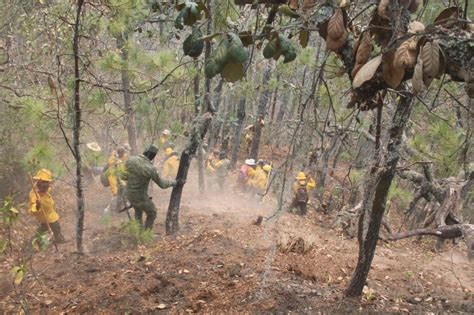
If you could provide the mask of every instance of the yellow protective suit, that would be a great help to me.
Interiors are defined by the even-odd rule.
[[[48,223],[53,223],[59,220],[59,216],[55,209],[55,203],[51,195],[51,188],[46,193],[42,194],[38,193],[38,196],[41,204],[41,208],[39,211],[36,207],[36,202],[38,199],[34,191],[32,189],[29,194],[29,204],[28,209],[29,213],[33,215],[39,222],[43,224]]]
[[[309,180],[296,180],[293,185],[293,192],[296,193],[299,187],[302,186],[306,186],[306,189],[308,193],[313,189],[314,189],[316,188],[316,184],[314,180],[315,179],[310,178]]]
[[[116,155],[116,151],[113,151],[108,161],[107,177],[109,182],[109,188],[113,196],[116,196],[118,191],[118,186],[116,164],[117,160]]]
[[[172,179],[176,178],[176,176],[178,172],[179,164],[179,160],[177,156],[176,155],[172,155],[165,160],[163,164],[163,169],[162,173],[163,177],[168,178],[172,178]]]
[[[265,190],[267,186],[268,176],[268,174],[261,168],[259,167],[258,166],[249,182],[249,185],[256,188],[263,190]]]

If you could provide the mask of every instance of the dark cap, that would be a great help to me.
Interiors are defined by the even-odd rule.
[[[157,149],[159,148],[152,144],[150,144],[145,148],[144,153],[145,156],[145,153],[152,153],[156,155],[157,154],[159,150]]]

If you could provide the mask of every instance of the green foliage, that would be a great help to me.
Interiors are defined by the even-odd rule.
[[[278,33],[273,36],[272,40],[264,47],[263,54],[264,58],[268,59],[272,58],[278,60],[283,54],[284,58],[284,64],[293,61],[297,57],[296,49],[289,39],[282,34]]]
[[[141,225],[136,221],[135,220],[131,220],[121,225],[120,230],[126,233],[132,239],[134,243],[139,244],[148,244],[154,241],[154,235],[152,230],[147,229],[143,229]]]
[[[408,189],[403,188],[398,182],[397,183],[393,183],[390,187],[390,188],[387,199],[388,200],[393,204],[401,211],[405,211],[408,207],[410,203],[413,198],[413,193]]]
[[[32,247],[37,251],[45,251],[47,250],[50,243],[48,233],[37,233],[31,243]]]
[[[10,269],[10,272],[13,278],[14,284],[17,285],[21,284],[27,271],[27,269],[26,262],[21,261],[18,265],[15,266]]]
[[[7,228],[11,228],[14,224],[18,219],[19,215],[19,211],[14,207],[13,202],[13,198],[12,196],[8,196],[3,200],[3,204],[0,208],[0,214],[2,221],[3,226]]]
[[[197,21],[202,19],[204,13],[207,17],[209,12],[204,3],[200,1],[199,2],[187,1],[177,5],[176,8],[179,12],[179,13],[175,20],[175,27],[181,30],[184,28],[183,24],[189,26],[193,26]]]
[[[249,55],[242,42],[239,36],[233,33],[228,33],[220,42],[217,48],[212,52],[205,65],[205,71],[206,77],[211,78],[220,73],[223,79],[229,82],[234,82],[240,80],[244,75],[244,64],[249,57]]]
[[[183,45],[183,49],[184,55],[187,55],[191,57],[196,58],[201,54],[204,48],[204,41],[199,37],[202,37],[202,33],[199,29],[195,28],[193,28],[193,32],[184,40]]]

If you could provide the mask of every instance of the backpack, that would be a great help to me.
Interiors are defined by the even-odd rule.
[[[299,203],[307,203],[309,199],[307,190],[305,186],[301,186],[297,189],[296,196],[296,201]]]

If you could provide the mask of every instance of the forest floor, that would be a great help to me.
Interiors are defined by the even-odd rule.
[[[361,299],[346,299],[343,294],[356,263],[358,248],[356,239],[346,239],[339,228],[334,225],[334,216],[310,209],[306,218],[283,211],[260,225],[252,224],[259,215],[267,217],[274,213],[276,206],[271,200],[261,205],[244,195],[228,192],[200,194],[188,187],[196,187],[195,183],[187,183],[184,190],[180,218],[180,230],[176,238],[165,236],[164,221],[170,190],[164,191],[155,186],[153,190],[154,201],[158,209],[158,216],[155,222],[155,240],[149,245],[132,245],[129,236],[119,229],[120,224],[128,220],[125,214],[115,214],[108,220],[101,220],[102,210],[108,203],[109,194],[106,189],[92,183],[86,190],[85,254],[77,255],[74,241],[75,225],[75,195],[73,189],[57,182],[53,190],[60,213],[62,229],[69,242],[60,246],[57,253],[51,245],[45,252],[35,252],[28,264],[28,270],[22,284],[14,286],[9,269],[19,261],[15,250],[0,259],[0,310],[17,313],[23,307],[35,313],[85,313],[210,312],[295,313],[334,312],[354,313],[371,311],[384,312],[459,312],[474,313],[474,263],[467,261],[463,241],[457,245],[447,244],[443,252],[432,251],[435,240],[427,237],[417,244],[411,239],[392,243],[380,242],[368,279],[367,289]],[[34,232],[35,222],[27,216],[13,231],[13,238],[24,245]]]

